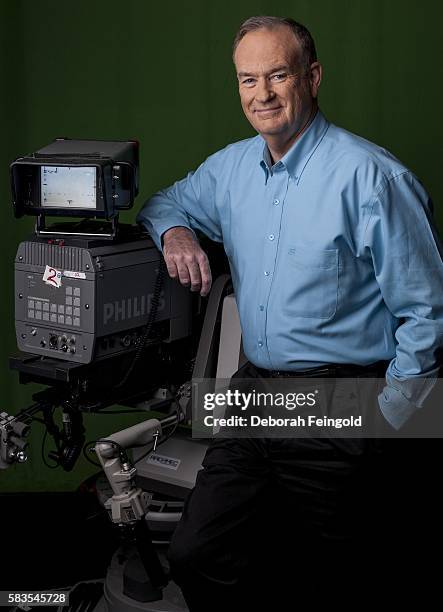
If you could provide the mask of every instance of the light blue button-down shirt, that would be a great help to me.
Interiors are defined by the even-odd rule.
[[[230,264],[242,329],[245,354],[252,363],[266,369],[303,369],[328,363],[365,365],[381,360],[390,360],[386,376],[387,384],[378,401],[383,414],[394,427],[399,428],[421,404],[433,386],[438,369],[436,352],[443,343],[443,270],[440,244],[430,214],[432,206],[428,195],[416,177],[386,150],[332,124],[318,111],[311,125],[280,161],[272,166],[267,146],[260,136],[232,144],[208,158],[197,170],[147,201],[137,220],[145,225],[160,249],[162,233],[175,225],[201,230],[213,240],[223,242]]]

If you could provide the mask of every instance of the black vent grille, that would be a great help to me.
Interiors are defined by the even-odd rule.
[[[82,253],[83,249],[76,247],[71,247],[28,242],[25,244],[24,261],[29,264],[42,266],[47,265],[58,269],[67,270],[78,271],[82,270]]]

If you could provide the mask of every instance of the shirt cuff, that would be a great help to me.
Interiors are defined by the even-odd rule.
[[[397,430],[401,428],[418,408],[417,406],[401,394],[401,392],[394,388],[386,385],[378,397],[378,401],[380,409],[384,417],[393,428]]]
[[[386,376],[387,384],[379,395],[378,400],[379,406],[382,413],[391,426],[398,430],[403,426],[414,413],[422,407],[424,401],[429,394],[436,383],[438,374],[438,368],[430,372],[427,377],[413,377],[402,380],[397,379],[388,371]]]
[[[185,227],[193,231],[189,226],[184,220],[183,217],[179,216],[176,218],[169,218],[167,222],[158,224],[156,222],[155,228],[149,223],[147,223],[143,215],[140,213],[137,217],[136,222],[143,224],[159,251],[162,252],[163,247],[161,239],[164,233],[173,227]]]

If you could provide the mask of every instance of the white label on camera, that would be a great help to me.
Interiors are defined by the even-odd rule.
[[[64,271],[63,274],[65,277],[82,279],[86,279],[86,275],[84,272],[70,271]]]

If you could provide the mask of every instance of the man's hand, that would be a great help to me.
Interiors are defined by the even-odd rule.
[[[174,279],[179,279],[180,283],[195,292],[199,291],[201,296],[206,296],[209,292],[212,282],[211,272],[207,256],[196,240],[193,233],[187,228],[183,227],[174,227],[163,233],[163,254],[170,277]]]

